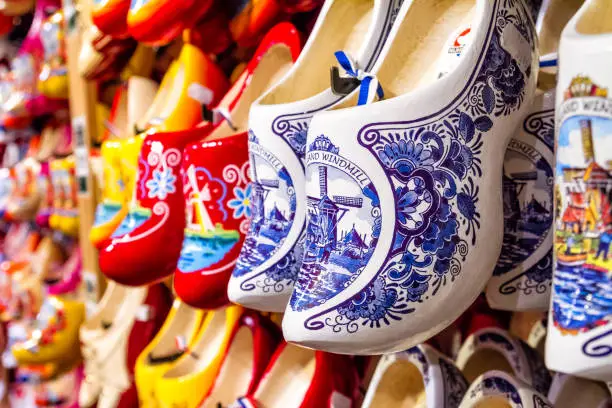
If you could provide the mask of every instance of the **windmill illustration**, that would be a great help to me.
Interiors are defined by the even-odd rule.
[[[251,198],[253,215],[252,222],[257,223],[265,217],[264,209],[264,203],[269,193],[273,189],[279,189],[279,181],[270,179],[260,179],[258,176],[256,162],[253,154],[251,154],[251,166],[253,183],[252,184],[252,194]]]
[[[331,252],[337,248],[338,233],[337,228],[338,223],[351,208],[361,208],[363,204],[363,199],[359,197],[334,196],[330,198],[328,194],[328,180],[327,167],[320,165],[319,173],[320,198],[309,196],[307,198],[310,209],[310,222],[311,224],[309,233],[313,235],[311,242],[315,243],[315,248],[308,248],[308,250],[314,250],[319,254],[321,261],[326,262]]]
[[[192,194],[187,207],[188,215],[188,228],[201,232],[201,233],[208,232],[215,230],[215,227],[203,203],[211,200],[211,197],[208,183],[200,190],[198,187],[195,167],[191,164],[187,170],[188,182],[192,189]],[[194,218],[196,222],[193,222]]]

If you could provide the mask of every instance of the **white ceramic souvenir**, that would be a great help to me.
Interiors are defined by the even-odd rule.
[[[522,0],[494,1],[445,0],[433,2],[405,1],[377,65],[373,69],[387,99],[372,104],[317,113],[309,126],[306,156],[306,191],[309,215],[302,268],[283,321],[284,338],[301,345],[339,353],[374,354],[401,350],[425,341],[446,327],[472,304],[492,274],[502,243],[502,164],[507,143],[530,108],[535,88],[537,57],[535,33],[531,17]]]
[[[471,385],[461,403],[460,408],[553,408],[553,406],[544,395],[538,392],[525,383],[504,372],[494,370],[486,373],[475,380]]]
[[[444,356],[429,345],[423,344],[404,351],[383,356],[377,366],[365,396],[362,408],[397,407],[427,407],[454,408],[458,407],[469,385],[460,371],[451,360]]]
[[[492,308],[506,310],[548,310],[552,280],[552,248],[554,231],[553,224],[554,145],[555,67],[550,67],[551,63],[543,61],[536,96],[531,110],[509,144],[505,156],[503,178],[504,239],[500,256],[486,291],[487,299]],[[582,4],[583,0],[548,0],[543,5],[537,24],[541,55],[557,54],[560,34],[565,25]]]
[[[307,130],[314,113],[329,108],[342,100],[343,96],[334,94],[329,87],[329,69],[336,64],[334,52],[344,50],[354,55],[361,76],[373,66],[382,48],[399,8],[400,0],[326,0],[309,39],[293,67],[279,83],[252,105],[249,118],[249,151],[254,182],[251,200],[253,213],[250,228],[228,287],[229,300],[257,310],[283,312],[288,301],[302,260],[302,247],[305,235],[306,204],[304,170]]]
[[[612,381],[612,254],[609,249],[612,242],[612,91],[612,2],[605,0],[587,0],[563,31],[559,51],[560,66],[558,78],[556,109],[556,127],[555,229],[555,258],[553,288],[546,347],[546,363],[551,370],[602,381]]]
[[[546,310],[549,304],[552,281],[553,207],[554,141],[554,89],[545,91],[538,89],[531,111],[509,143],[505,154],[502,187],[503,193],[504,235],[502,249],[491,279],[487,285],[486,291],[487,301],[492,308],[506,310]]]
[[[456,361],[457,366],[461,369],[467,380],[471,382],[484,373],[491,370],[501,370],[509,373],[533,387],[540,392],[547,393],[551,382],[551,376],[544,364],[543,358],[536,351],[520,340],[503,330],[495,328],[480,329],[468,337],[459,351]]]
[[[556,408],[567,408],[584,407],[603,408],[610,397],[610,393],[605,383],[597,382],[561,373],[557,373],[554,377],[548,395],[548,399],[553,403]]]

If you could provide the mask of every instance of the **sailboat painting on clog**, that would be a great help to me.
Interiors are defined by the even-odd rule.
[[[608,96],[608,89],[600,87],[589,78],[579,76],[574,79],[564,95],[564,101],[560,108],[562,120],[558,138],[556,184],[559,191],[555,244],[556,256],[556,268],[553,295],[552,314],[555,327],[565,333],[585,332],[597,327],[609,324],[612,313],[612,297],[610,293],[612,286],[612,254],[610,250],[612,239],[612,174],[610,170],[609,138],[612,133],[612,118],[600,116],[598,103],[605,103]]]
[[[186,188],[191,190],[191,205],[187,207],[187,227],[185,231],[185,239],[178,267],[184,272],[191,272],[208,267],[221,261],[239,240],[240,236],[239,230],[225,229],[220,223],[214,224],[204,202],[209,202],[223,203],[228,197],[228,188],[224,181],[213,177],[207,169],[200,167],[196,168],[192,165],[187,170],[187,179]],[[222,213],[221,218],[227,218],[227,213],[221,204],[216,209]],[[238,177],[246,182],[241,184],[249,184],[245,177]],[[199,188],[198,184],[204,184],[203,189]],[[243,191],[239,186],[234,188]],[[245,193],[244,199],[249,200]],[[204,179],[204,183],[197,182]]]

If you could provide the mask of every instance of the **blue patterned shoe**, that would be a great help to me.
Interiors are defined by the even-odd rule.
[[[554,203],[553,194],[554,152],[555,80],[559,37],[563,28],[581,5],[582,1],[553,0],[545,4],[538,19],[538,34],[541,54],[538,90],[531,110],[509,144],[505,155],[502,187],[504,204],[504,234],[502,250],[492,277],[486,291],[488,301],[492,308],[506,310],[548,310],[552,280],[553,215]]]
[[[382,357],[377,366],[364,399],[362,408],[391,407],[400,407],[409,406],[457,408],[468,388],[468,383],[460,371],[452,361],[427,344],[422,344],[401,352],[386,355]],[[413,405],[408,402],[412,401]]]
[[[530,14],[522,0],[501,0],[415,2],[403,5],[388,41],[373,71],[389,99],[366,105],[315,114],[309,128],[306,153],[306,194],[308,198],[308,219],[302,267],[282,324],[286,340],[305,346],[347,354],[377,354],[402,350],[425,341],[453,322],[478,297],[494,270],[502,244],[503,231],[501,174],[504,155],[508,141],[532,105],[538,67],[535,32]]]
[[[328,69],[335,64],[334,52],[340,49],[351,53],[357,58],[356,67],[362,69],[359,79],[373,66],[385,42],[402,0],[355,1],[351,0],[328,0],[322,10],[308,42],[293,68],[280,83],[252,105],[249,122],[250,130],[249,145],[253,182],[252,203],[253,215],[249,231],[228,287],[229,300],[253,309],[280,312],[284,310],[289,299],[302,260],[302,248],[305,236],[306,198],[304,191],[304,178],[306,135],[310,121],[316,112],[327,109],[343,100],[343,96],[335,94],[330,88]]]
[[[490,370],[500,370],[508,372],[518,379],[528,384],[538,391],[546,395],[550,387],[551,381],[551,375],[545,365],[542,357],[539,353],[524,342],[501,329],[495,328],[486,328],[477,331],[470,335],[465,341],[457,354],[456,365],[464,374],[468,382],[473,382],[479,376]]]
[[[481,376],[474,381],[468,390],[459,407],[464,408],[498,407],[517,408],[553,408],[553,404],[542,394],[538,392],[523,382],[502,371],[493,370],[486,373]]]

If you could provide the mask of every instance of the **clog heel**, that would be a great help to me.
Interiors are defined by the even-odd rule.
[[[287,341],[332,352],[374,354],[403,350],[431,338],[454,321],[476,300],[493,272],[502,243],[502,165],[507,143],[529,108],[535,89],[538,64],[535,31],[529,12],[522,1],[446,0],[439,2],[404,2],[376,66],[370,71],[370,81],[362,81],[345,105],[315,115],[309,127],[305,153],[307,202],[308,222],[305,235],[304,254],[298,279],[283,319],[283,331]],[[419,38],[408,46],[405,38]],[[341,52],[338,58],[348,60]]]
[[[158,406],[155,384],[162,375],[173,367],[185,352],[185,348],[190,349],[200,329],[206,315],[204,311],[194,309],[176,299],[168,315],[164,324],[156,336],[143,351],[139,356],[136,362],[134,375],[137,388],[140,406],[144,408],[153,408]]]
[[[556,66],[551,68],[550,56],[557,53],[560,34],[565,25],[582,4],[584,0],[562,1],[557,0],[546,3],[538,20],[539,49],[545,59],[541,63],[538,86],[530,111],[508,145],[504,161],[503,189],[504,211],[504,235],[502,249],[494,271],[486,289],[487,299],[492,308],[506,310],[548,310],[552,283],[553,211],[554,203],[553,194],[554,152],[555,78]]]
[[[341,48],[355,55],[355,68],[366,72],[373,66],[381,50],[393,21],[397,5],[395,1],[359,1],[333,0],[325,3],[307,43],[290,72],[277,84],[252,105],[249,117],[251,167],[256,178],[252,185],[252,218],[250,228],[229,283],[228,294],[231,301],[256,310],[280,312],[284,310],[296,279],[302,257],[302,244],[304,240],[307,198],[304,192],[304,165],[307,133],[310,122],[315,112],[329,108],[344,99],[329,88],[329,68],[335,65],[334,52]]]
[[[515,408],[553,408],[552,403],[547,399],[545,395],[535,390],[527,384],[519,380],[504,372],[494,370],[486,373],[477,378],[471,385],[458,408],[502,407]]]
[[[446,358],[429,345],[419,345],[405,351],[383,356],[379,362],[374,373],[363,402],[362,407],[367,408],[406,406],[423,407],[438,407],[457,408],[468,388],[468,383],[461,372],[450,359]]]
[[[336,355],[302,348],[286,343],[282,343],[274,354],[256,390],[239,399],[230,407],[294,407],[299,408],[316,407],[327,408],[352,406],[358,391],[357,371],[352,360],[349,356]]]
[[[170,370],[157,380],[155,393],[161,408],[170,408],[176,406],[181,406],[187,408],[197,408],[213,385],[226,354],[232,338],[243,312],[240,306],[231,306],[227,308],[208,313],[204,322],[192,346]]]
[[[180,172],[184,146],[204,137],[209,130],[205,127],[195,127],[202,119],[202,103],[215,105],[229,86],[223,72],[205,55],[190,43],[185,43],[173,71],[174,79],[166,100],[162,101],[159,115],[155,120],[154,129],[150,130],[144,138],[138,161],[138,176],[128,215],[111,238],[107,246],[101,250],[99,259],[102,272],[111,279],[123,284],[135,286],[156,282],[170,275],[174,270],[179,257],[185,221]],[[196,94],[201,97],[202,101],[191,98]],[[157,98],[152,107],[156,108]]]
[[[251,103],[286,73],[299,54],[300,42],[298,31],[290,23],[283,23],[272,29],[266,36],[246,69],[217,107],[212,110],[213,116],[218,116],[216,126],[210,126],[211,130],[202,141],[188,145],[185,149],[181,172],[184,186],[183,191],[187,220],[181,251],[174,277],[174,285],[177,295],[185,302],[195,307],[206,309],[212,309],[228,304],[227,285],[244,241],[251,213],[250,202],[253,193],[250,183],[248,149],[248,114]]]

